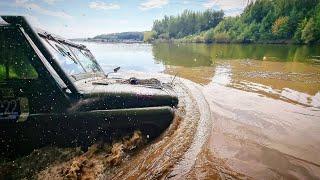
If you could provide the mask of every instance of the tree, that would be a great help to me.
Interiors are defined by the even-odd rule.
[[[250,23],[254,22],[259,23],[263,20],[264,16],[265,18],[269,12],[273,10],[273,6],[272,1],[268,0],[258,0],[256,1],[245,8],[244,12],[242,15],[242,17],[245,23]]]
[[[263,40],[268,40],[273,38],[272,31],[271,31],[273,23],[275,20],[275,16],[274,11],[270,11],[267,15],[262,21],[260,25],[259,31],[260,35],[260,38]]]
[[[214,40],[214,33],[213,29],[211,29],[207,31],[204,36],[204,41],[207,43],[212,43]]]
[[[320,37],[320,2],[315,9],[314,24],[315,22],[315,34],[316,32],[315,37],[316,41],[318,41],[319,43]]]
[[[223,20],[224,15],[223,11],[205,10],[207,11],[201,12],[197,12],[186,10],[180,15],[176,16],[169,16],[171,17],[165,16],[163,20],[158,20],[154,21],[152,29],[159,35],[163,34],[168,33],[170,38],[181,38],[192,34],[196,34],[214,27],[221,21]]]
[[[314,42],[316,39],[317,34],[315,33],[317,33],[316,30],[317,32],[315,25],[316,27],[316,24],[313,19],[314,18],[310,18],[309,20],[302,31],[301,38],[303,42],[308,44]]]
[[[231,40],[229,34],[226,32],[220,32],[214,35],[214,41],[218,43],[229,43]]]
[[[274,23],[272,27],[272,33],[278,37],[278,38],[283,39],[287,38],[289,34],[289,28],[288,24],[289,18],[288,16],[283,16],[285,17],[279,17]]]
[[[207,10],[203,12],[197,12],[186,10],[180,15],[171,17],[165,16],[164,19],[155,21],[154,24],[153,29],[159,37],[178,38],[183,38],[186,40],[194,42],[197,38],[209,43],[217,39],[222,42],[252,42],[270,41],[278,39],[285,40],[293,40],[298,43],[305,43],[320,42],[320,0],[251,0],[240,16],[223,18],[224,14],[222,11]]]
[[[146,31],[145,30],[144,35],[143,41],[145,42],[149,42],[153,41],[156,37],[156,32],[154,31]]]

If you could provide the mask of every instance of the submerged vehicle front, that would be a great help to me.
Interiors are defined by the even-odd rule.
[[[1,147],[2,155],[27,153],[35,149],[50,144],[66,146],[87,146],[93,143],[98,139],[105,136],[111,130],[126,130],[139,129],[153,137],[160,133],[169,126],[174,116],[174,108],[178,103],[177,96],[169,84],[165,84],[155,79],[148,80],[111,78],[106,75],[89,50],[85,47],[44,31],[34,31],[25,19],[19,16],[1,16],[7,22],[0,25],[0,40],[1,44],[0,63],[0,116],[1,142],[7,145]],[[116,67],[115,71],[120,70]]]

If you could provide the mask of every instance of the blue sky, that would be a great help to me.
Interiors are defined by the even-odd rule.
[[[183,10],[188,9],[197,11],[212,8],[216,10],[223,9],[228,16],[234,16],[240,14],[246,4],[247,0],[132,0],[128,1],[120,0],[0,0],[0,15],[22,15],[26,16],[33,26],[44,29],[68,38],[91,37],[100,34],[104,34],[116,32],[135,31],[141,31],[150,30],[155,19],[160,19],[165,15],[175,15],[180,14]]]

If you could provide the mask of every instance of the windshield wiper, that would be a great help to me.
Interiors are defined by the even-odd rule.
[[[70,53],[71,52],[75,58],[76,61],[78,62],[85,72],[87,72],[87,70],[86,69],[80,61],[78,57],[71,48],[72,47],[67,46],[70,51],[70,52],[69,52],[68,52],[70,55],[71,58],[71,54]],[[79,48],[78,50],[80,50]]]
[[[48,35],[45,37],[44,38],[46,41],[52,48],[63,56],[67,56],[76,64],[80,63],[76,56],[75,56],[73,52],[72,52],[74,56],[74,58],[69,51],[65,49],[64,45],[58,40],[53,37],[54,36]],[[59,46],[56,44],[55,43],[56,48],[48,41],[51,39],[55,42],[59,44],[60,46]],[[71,51],[70,47],[69,50]],[[63,47],[60,47],[61,45]]]
[[[65,52],[65,50],[61,47],[59,47],[59,46],[55,44],[56,47],[55,47],[50,43],[48,39],[45,38],[46,42],[57,52],[63,56],[67,56],[76,64],[78,64],[77,61],[75,61],[69,52]],[[56,41],[58,43],[61,45],[62,45],[60,42]]]
[[[81,64],[75,55],[74,57],[72,56],[73,52],[72,54],[67,50],[63,48],[66,48],[62,45],[64,44],[58,43],[63,47],[59,47],[57,44],[55,45],[63,56],[67,56],[68,57],[76,64],[80,64],[82,68],[83,68]],[[70,48],[69,50],[71,51]]]

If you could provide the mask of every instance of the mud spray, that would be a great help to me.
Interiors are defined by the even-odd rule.
[[[124,159],[141,146],[145,143],[140,131],[135,131],[131,137],[125,137],[121,140],[117,141],[112,144],[97,143],[89,147],[88,151],[81,155],[77,156],[66,162],[52,166],[39,173],[36,177],[39,179],[95,179],[101,174],[108,168],[119,165]]]

